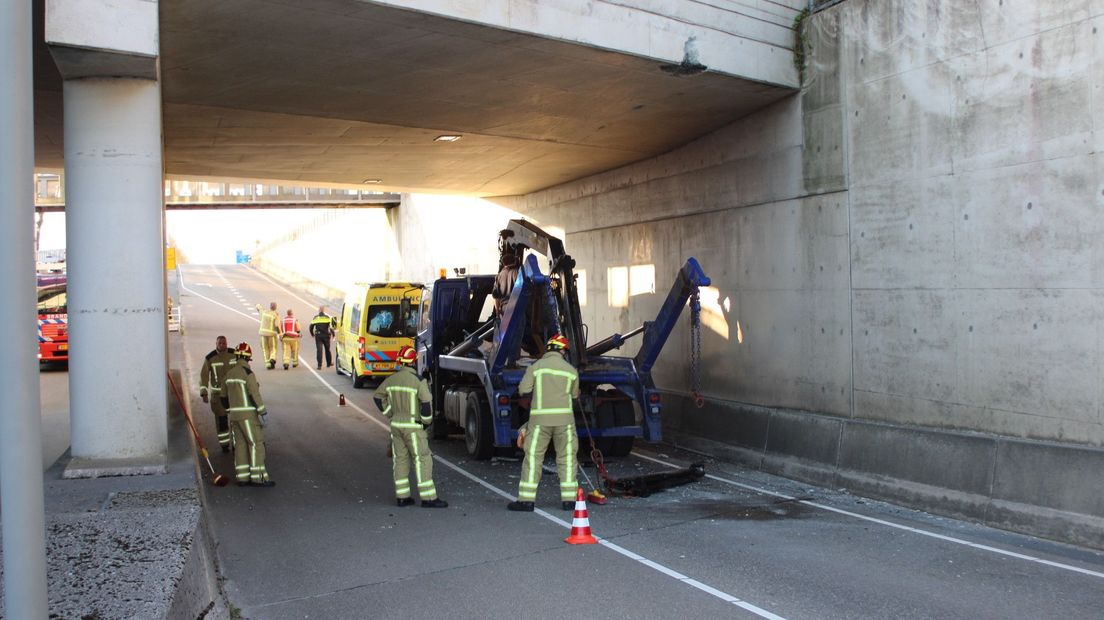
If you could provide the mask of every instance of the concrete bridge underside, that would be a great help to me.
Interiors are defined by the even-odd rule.
[[[383,188],[491,195],[523,194],[664,153],[792,93],[796,85],[790,26],[797,11],[775,2],[767,12],[721,2],[711,13],[655,15],[626,2],[577,3],[594,6],[580,13],[531,2],[450,3],[319,0],[310,2],[184,0],[160,4],[160,49],[166,173],[183,175],[257,178],[356,184],[378,178]],[[36,28],[36,164],[42,167],[62,167],[61,77],[44,43],[40,21]],[[684,60],[705,65],[697,75],[672,75]],[[464,136],[453,144],[433,141],[443,133]]]

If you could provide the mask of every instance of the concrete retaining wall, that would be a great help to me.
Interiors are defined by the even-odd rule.
[[[688,389],[686,326],[677,330],[656,368],[657,383],[670,391],[667,422],[670,435],[781,473],[1074,542],[1104,546],[1098,472],[1104,465],[1104,397],[1101,376],[1104,317],[1099,231],[1104,225],[1104,186],[1093,128],[1104,109],[1099,102],[1104,56],[1093,2],[967,3],[950,0],[848,0],[806,21],[810,49],[801,93],[663,156],[537,193],[498,201],[543,223],[565,227],[568,249],[583,268],[588,300],[583,312],[593,338],[633,327],[654,315],[677,267],[687,256],[696,255],[715,282],[705,301],[704,388],[711,404],[701,412],[678,405]],[[632,270],[655,273],[653,294],[645,278],[633,288]]]

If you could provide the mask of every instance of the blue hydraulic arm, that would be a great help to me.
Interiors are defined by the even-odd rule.
[[[491,363],[490,374],[497,377],[509,363],[517,358],[525,332],[529,328],[526,313],[533,295],[537,295],[545,305],[549,304],[549,278],[541,273],[536,256],[530,254],[525,260],[509,299],[503,310],[500,327],[495,336],[495,349]],[[554,304],[549,319],[551,331],[558,331]]]
[[[698,287],[711,285],[710,278],[705,274],[697,260],[691,256],[683,266],[654,322],[646,325],[640,350],[634,359],[635,368],[642,374],[648,375],[676,323],[687,300],[693,297],[692,303],[699,304],[697,308],[691,308],[694,313],[701,309],[697,297]]]

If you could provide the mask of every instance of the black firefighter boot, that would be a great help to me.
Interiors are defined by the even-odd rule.
[[[403,498],[397,498],[396,502],[398,507],[403,507],[413,505],[416,501],[411,497],[407,497]]]
[[[449,503],[439,498],[431,500],[422,500],[421,505],[424,508],[446,508]]]
[[[509,511],[530,512],[534,512],[534,502],[520,501],[514,501],[509,503],[507,507]]]

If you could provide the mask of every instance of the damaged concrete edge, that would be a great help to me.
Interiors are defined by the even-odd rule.
[[[1104,550],[1104,495],[1098,487],[1104,486],[1092,473],[1104,470],[1104,450],[985,434],[915,427],[715,401],[698,411],[684,394],[665,393],[664,440],[672,445],[759,470],[831,488],[845,488],[856,493],[945,516],[978,522],[992,527]]]

